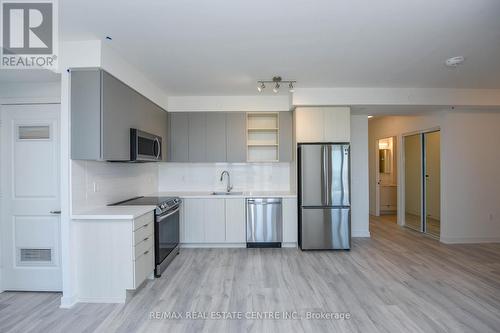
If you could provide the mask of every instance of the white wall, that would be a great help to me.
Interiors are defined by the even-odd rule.
[[[442,197],[441,213],[442,221],[442,241],[450,243],[462,243],[485,242],[492,241],[500,243],[500,113],[472,112],[447,112],[444,119],[444,127],[441,134],[442,150],[441,154],[442,158]]]
[[[353,237],[370,237],[369,226],[369,200],[368,189],[369,185],[368,181],[369,177],[368,162],[368,120],[367,115],[352,115],[351,118],[351,218],[352,224],[351,228]]]
[[[288,95],[255,95],[253,96],[172,96],[168,98],[168,110],[171,112],[186,112],[209,111],[221,111],[225,112],[236,111],[247,111],[251,112],[262,111],[289,111],[291,108],[291,97]]]
[[[158,165],[154,163],[117,163],[86,161],[72,161],[72,208],[73,212],[89,210],[93,208],[128,199],[135,196],[151,194],[158,191]]]
[[[270,190],[285,191],[290,191],[290,163],[161,163],[159,166],[159,191],[225,191],[226,177],[222,183],[219,180],[222,171],[226,170],[230,172],[231,180],[235,191]]]
[[[60,80],[56,82],[24,82],[0,83],[0,104],[13,104],[36,103],[59,103],[61,94],[61,85]]]

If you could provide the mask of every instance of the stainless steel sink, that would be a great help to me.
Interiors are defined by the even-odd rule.
[[[242,192],[213,192],[210,194],[215,195],[219,195],[223,196],[232,195],[241,195],[244,193]]]

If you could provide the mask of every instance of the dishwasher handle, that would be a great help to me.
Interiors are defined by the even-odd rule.
[[[247,203],[253,205],[259,205],[276,204],[281,205],[282,203],[282,199],[280,198],[256,198],[252,199],[247,199]]]

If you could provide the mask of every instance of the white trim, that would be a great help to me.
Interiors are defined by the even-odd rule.
[[[60,100],[62,100],[58,97],[9,97],[5,98],[0,98],[0,104],[3,105],[14,105],[35,104],[60,104]]]
[[[246,243],[181,243],[180,246],[182,248],[246,248]]]
[[[168,112],[213,112],[217,111],[226,112],[269,112],[290,111],[292,107],[288,96],[262,96],[259,95],[255,96],[172,96],[168,98]]]
[[[483,243],[500,243],[500,237],[440,237],[440,242],[447,244],[464,244]]]
[[[77,303],[124,303],[126,302],[126,298],[118,297],[112,298],[114,297],[106,297],[102,298],[96,297],[82,297],[84,298],[79,298],[77,299]]]
[[[295,242],[285,242],[283,243],[282,244],[282,248],[297,248],[298,246],[299,245]]]
[[[370,238],[371,236],[370,231],[368,230],[352,230],[351,233],[351,237],[356,238]]]
[[[70,296],[62,296],[60,302],[60,308],[69,309],[71,308],[78,303],[78,300],[76,296],[74,295]]]

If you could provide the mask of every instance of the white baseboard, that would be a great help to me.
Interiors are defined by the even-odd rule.
[[[60,308],[69,309],[73,307],[74,305],[78,303],[77,299],[75,295],[69,296],[64,296],[64,295],[61,297]]]
[[[440,237],[440,241],[443,243],[448,244],[464,244],[483,243],[500,243],[500,237]]]
[[[357,238],[369,238],[371,237],[370,232],[369,230],[352,230],[351,232],[351,236]]]
[[[284,242],[286,243],[282,243],[282,248],[297,248],[298,246],[299,245],[295,242]]]
[[[183,243],[179,246],[182,248],[246,248],[246,243]]]
[[[78,298],[77,302],[80,303],[125,303],[126,299],[122,297],[105,297],[101,298],[95,297],[85,297],[81,298]]]

